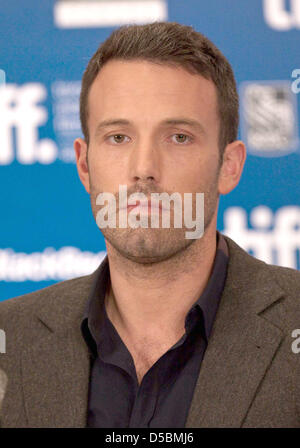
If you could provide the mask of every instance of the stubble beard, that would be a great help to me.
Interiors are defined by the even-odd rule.
[[[127,228],[118,228],[118,210],[116,218],[117,228],[104,228],[100,229],[106,241],[123,257],[137,263],[146,264],[161,262],[175,256],[177,254],[184,251],[190,246],[196,242],[201,245],[201,239],[190,239],[186,238],[186,232],[193,230],[185,227],[179,228],[174,228],[174,218],[171,206],[170,213],[170,228],[162,228],[161,219],[159,228],[152,228],[151,223],[150,216],[148,216],[148,228],[132,228],[128,225]],[[204,194],[204,235],[211,222],[217,207],[218,200],[217,183],[218,176],[217,175],[207,190],[201,190]],[[90,195],[92,211],[95,219],[99,208],[96,204],[96,197],[102,191],[97,191],[91,183],[91,191]],[[193,211],[196,204],[193,199]]]

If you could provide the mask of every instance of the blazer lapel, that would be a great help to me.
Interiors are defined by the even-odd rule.
[[[90,354],[81,332],[81,323],[92,284],[98,273],[100,267],[91,275],[77,280],[66,286],[60,296],[55,288],[49,290],[46,300],[34,316],[34,322],[32,330],[32,343],[23,350],[21,358],[21,371],[27,426],[32,427],[86,427],[88,399],[88,391],[90,371]]]
[[[25,407],[29,427],[85,427],[88,395],[89,369],[89,354],[79,334],[70,334],[61,334],[53,333],[41,339],[33,346],[23,352],[21,365],[23,381],[23,388]]]
[[[273,304],[283,296],[283,292],[270,276],[265,264],[253,259],[230,239],[226,238],[229,250],[229,262],[226,282],[208,346],[204,356],[187,420],[186,427],[241,427],[265,373],[269,366],[283,337],[282,331],[276,326],[261,316],[263,310]]]

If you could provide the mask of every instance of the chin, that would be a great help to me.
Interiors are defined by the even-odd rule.
[[[147,264],[160,262],[168,259],[187,248],[195,240],[185,239],[183,231],[178,232],[178,229],[173,229],[174,233],[168,229],[153,229],[149,232],[150,229],[113,229],[106,229],[102,232],[104,237],[117,252],[126,258],[137,263]]]

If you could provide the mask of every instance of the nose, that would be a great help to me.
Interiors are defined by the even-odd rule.
[[[129,177],[131,182],[135,182],[142,181],[140,182],[151,181],[156,183],[160,183],[160,168],[161,162],[158,150],[155,147],[153,142],[144,140],[143,142],[139,142],[136,146],[132,151],[130,155],[129,166]]]

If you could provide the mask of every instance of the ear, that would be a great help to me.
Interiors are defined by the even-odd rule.
[[[239,182],[243,169],[246,158],[246,148],[244,143],[240,140],[236,140],[226,146],[223,156],[223,160],[219,176],[218,189],[219,193],[224,195],[232,191],[236,187]]]
[[[79,177],[87,192],[90,193],[90,183],[88,166],[87,161],[87,143],[81,138],[77,138],[74,142],[74,148],[75,152],[77,169]]]

